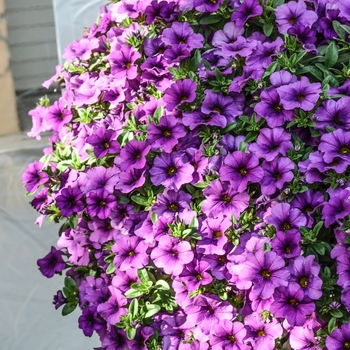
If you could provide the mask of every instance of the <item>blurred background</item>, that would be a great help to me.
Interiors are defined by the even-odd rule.
[[[78,327],[79,310],[63,318],[60,310],[55,310],[52,304],[53,295],[63,286],[63,278],[57,277],[50,279],[43,277],[38,270],[36,263],[37,259],[44,257],[56,243],[59,226],[55,224],[45,225],[40,228],[34,224],[38,215],[29,204],[32,197],[27,197],[20,177],[29,163],[41,158],[43,149],[47,144],[47,134],[39,142],[26,136],[32,125],[28,111],[34,108],[39,98],[46,95],[53,101],[60,97],[60,91],[43,89],[42,83],[55,75],[55,67],[60,63],[64,47],[73,41],[79,39],[84,28],[91,26],[96,20],[101,6],[107,4],[109,0],[0,0],[0,191],[0,336],[1,350],[87,350],[99,346],[98,337],[86,338]]]

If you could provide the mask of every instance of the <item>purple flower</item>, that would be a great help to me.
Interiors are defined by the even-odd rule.
[[[186,286],[190,292],[194,291],[202,285],[207,285],[211,283],[213,279],[207,271],[210,267],[209,263],[205,261],[199,261],[195,258],[191,263],[186,265],[179,277],[179,279],[186,284]]]
[[[183,184],[189,183],[193,180],[192,174],[194,170],[193,166],[187,161],[187,156],[183,153],[176,152],[170,154],[166,153],[162,153],[159,157],[155,158],[153,166],[149,172],[151,176],[151,180],[153,184],[157,186],[162,185],[170,189],[178,190]]]
[[[129,349],[130,344],[130,340],[128,340],[126,336],[125,331],[120,329],[116,327],[111,327],[111,329],[106,331],[107,332],[102,333],[102,336],[100,336],[101,342],[103,349],[110,350],[122,350]]]
[[[245,318],[244,322],[246,326],[247,330],[247,334],[245,340],[250,343],[254,349],[273,349],[275,346],[275,339],[279,338],[282,334],[283,330],[282,326],[278,323],[276,319],[272,319],[272,320],[268,322],[264,322],[261,315],[256,313],[252,313]]]
[[[350,192],[347,188],[339,193],[339,195],[333,196],[329,199],[329,201],[324,204],[322,211],[322,218],[326,227],[328,227],[335,222],[345,217],[350,214],[350,204],[349,202]]]
[[[318,148],[320,151],[324,152],[323,158],[325,162],[330,163],[334,160],[335,156],[345,160],[348,162],[350,161],[350,131],[346,132],[341,129],[337,129],[330,133],[325,134],[321,137],[321,141]]]
[[[314,330],[310,329],[306,327],[294,327],[290,332],[289,338],[289,342],[291,346],[292,349],[297,350],[316,350],[320,349],[318,340],[315,337]]]
[[[220,169],[220,177],[222,181],[229,181],[233,189],[239,192],[246,190],[248,182],[257,183],[261,180],[264,174],[263,169],[259,165],[259,159],[254,155],[250,153],[245,153],[240,151],[236,151],[224,157],[224,163]]]
[[[338,328],[334,329],[330,335],[326,338],[326,345],[328,350],[344,350],[350,347],[350,324],[348,323],[343,323],[340,328]]]
[[[60,307],[68,302],[68,301],[63,294],[61,290],[59,290],[56,295],[54,295],[52,304],[53,303],[54,305],[56,310]]]
[[[34,161],[36,162],[31,163],[27,166],[26,170],[22,175],[22,182],[25,183],[26,190],[29,192],[35,192],[41,184],[42,184],[46,183],[49,179],[49,178],[48,174],[42,171],[43,165],[44,164],[38,161]]]
[[[283,128],[276,127],[272,129],[268,128],[261,129],[258,137],[255,143],[251,144],[249,147],[249,151],[255,154],[257,157],[265,159],[267,161],[272,161],[280,154],[285,157],[287,156],[287,150],[293,148],[293,145],[291,141],[291,135],[285,132]]]
[[[146,156],[150,150],[150,146],[146,142],[138,141],[134,139],[129,141],[121,151],[120,156],[123,160],[120,167],[124,171],[130,169],[131,165],[135,169],[141,169],[145,167],[146,163]]]
[[[162,39],[165,44],[170,45],[185,44],[189,50],[196,48],[203,48],[203,43],[204,37],[200,34],[195,34],[193,30],[188,22],[173,22],[170,28],[163,29],[163,33]]]
[[[127,170],[129,171],[121,172],[119,176],[119,180],[115,187],[115,188],[120,190],[123,193],[129,193],[135,189],[140,187],[143,186],[146,180],[145,174],[148,169],[147,165],[146,167],[142,169],[138,169],[130,168]]]
[[[72,120],[72,114],[70,110],[65,108],[66,103],[61,97],[59,100],[54,102],[54,104],[49,107],[47,111],[46,119],[47,123],[52,129],[53,130],[57,131],[61,130],[64,125],[68,123]]]
[[[236,24],[238,28],[242,28],[248,19],[254,17],[259,16],[263,13],[263,9],[260,5],[258,0],[244,0],[238,7],[232,15],[231,17],[231,21],[235,21]]]
[[[247,258],[239,275],[239,280],[251,281],[253,284],[253,292],[260,296],[263,299],[268,299],[273,295],[276,287],[287,286],[290,275],[289,271],[285,268],[285,261],[274,252],[265,252],[259,249],[255,254],[251,253],[247,254]]]
[[[289,28],[293,27],[297,28],[298,26],[303,25],[306,27],[311,27],[313,23],[318,20],[317,14],[313,11],[307,10],[305,2],[301,0],[297,1],[291,1],[285,4],[283,4],[277,7],[275,15],[276,15],[276,21],[278,25],[278,31],[283,35]]]
[[[87,211],[90,216],[96,216],[101,219],[107,219],[110,215],[112,209],[116,206],[117,202],[115,196],[111,194],[107,191],[103,189],[100,189],[96,191],[91,191],[86,199],[87,207]]]
[[[126,45],[119,45],[116,50],[112,51],[108,58],[110,62],[111,66],[111,72],[113,76],[117,79],[121,79],[126,78],[130,80],[136,78],[138,74],[137,67],[135,61],[141,57],[140,53],[136,51],[134,47]]]
[[[63,188],[59,195],[56,198],[56,204],[59,209],[62,216],[68,217],[74,213],[77,213],[83,210],[84,206],[83,202],[81,200],[84,194],[79,188],[69,186],[64,188]]]
[[[214,12],[218,10],[220,5],[224,0],[215,0],[217,1],[209,0],[193,0],[193,5],[197,11],[202,12],[208,12],[210,13]]]
[[[74,42],[66,47],[62,56],[63,58],[67,60],[67,62],[72,62],[76,58],[80,60],[87,60],[91,57],[92,51],[98,48],[99,46],[99,40],[96,38],[92,38],[88,39],[86,38],[82,38],[84,39],[74,41]]]
[[[233,322],[226,320],[222,320],[222,321],[214,325],[213,332],[210,338],[211,350],[220,350],[224,349],[229,350],[248,350],[249,346],[244,344],[244,340],[246,335],[246,330],[244,326],[241,322]]]
[[[285,157],[280,157],[271,162],[264,161],[262,165],[264,172],[264,176],[261,182],[261,191],[263,195],[272,195],[278,189],[282,189],[285,183],[291,181],[294,177],[292,170],[294,169],[294,164],[289,158]]]
[[[94,331],[98,331],[102,329],[105,325],[105,322],[99,318],[96,306],[88,306],[83,309],[82,314],[79,318],[78,320],[79,328],[83,330],[84,335],[90,337],[92,336]]]
[[[315,309],[315,305],[309,297],[305,296],[304,292],[302,288],[299,284],[295,283],[289,283],[288,287],[281,287],[277,289],[274,294],[275,301],[272,303],[270,311],[278,318],[285,318],[291,326],[303,326],[306,320],[307,316],[312,313]]]
[[[94,147],[94,153],[97,158],[102,158],[109,154],[117,153],[120,149],[120,145],[116,139],[117,135],[116,131],[110,129],[106,130],[103,128],[98,128],[94,130],[94,134],[90,136],[85,141],[90,144]]]
[[[212,41],[212,45],[215,47],[220,47],[220,48],[225,44],[229,44],[236,41],[238,37],[243,35],[244,31],[244,28],[238,28],[236,24],[233,22],[230,22],[226,23],[223,29],[215,31],[213,37]]]
[[[81,173],[79,177],[85,178],[85,180],[81,186],[81,189],[86,193],[91,192],[89,191],[100,189],[106,189],[109,193],[113,193],[115,184],[118,183],[118,173],[121,171],[116,167],[105,168],[104,166],[97,166],[92,168],[88,169],[86,173]]]
[[[122,271],[125,271],[129,269],[140,269],[148,264],[149,258],[147,252],[148,245],[140,238],[135,236],[127,237],[122,236],[124,239],[117,239],[112,247],[112,250],[115,255],[113,262],[116,267]]]
[[[330,126],[336,129],[350,130],[350,112],[348,107],[350,102],[350,97],[343,97],[336,101],[331,99],[327,100],[317,109],[315,113],[316,117],[316,128],[324,131],[326,126]]]
[[[277,203],[272,207],[271,211],[271,215],[266,217],[266,222],[275,226],[277,231],[281,231],[285,232],[294,229],[298,229],[302,226],[305,226],[307,221],[305,216],[299,209],[291,207],[290,203]]]
[[[166,104],[166,108],[169,112],[173,110],[177,107],[180,106],[184,103],[189,103],[194,101],[196,97],[196,92],[197,84],[189,78],[184,80],[178,80],[167,89],[166,89],[164,94],[163,99]]]
[[[153,248],[151,254],[151,258],[156,266],[163,269],[165,273],[170,274],[173,276],[179,276],[183,270],[184,265],[189,263],[193,260],[194,256],[190,243],[186,241],[181,241],[176,238],[168,236],[162,236],[159,240],[157,247]]]
[[[231,320],[235,314],[235,309],[229,302],[221,300],[218,296],[214,295],[209,295],[207,296],[201,295],[195,299],[193,303],[185,308],[185,312],[187,315],[187,319],[185,325],[189,327],[197,326],[201,329],[204,334],[208,335],[212,331],[214,326],[224,320]]]
[[[321,90],[321,84],[317,82],[318,83],[310,83],[308,77],[302,76],[300,81],[298,81],[289,85],[284,85],[277,88],[277,90],[281,100],[281,103],[286,110],[292,110],[296,108],[300,108],[305,111],[309,111],[313,109],[318,101]]]
[[[174,147],[178,144],[179,140],[187,134],[185,129],[183,125],[175,118],[171,116],[163,116],[160,120],[159,124],[149,123],[147,131],[147,141],[152,149],[156,149],[160,148],[167,153],[171,153]]]
[[[243,192],[241,193],[234,190],[230,185],[226,183],[222,183],[218,180],[214,180],[207,186],[203,192],[206,198],[202,205],[202,210],[208,217],[213,218],[217,217],[220,215],[225,215],[229,217],[232,215],[237,219],[238,219],[242,211],[248,207],[250,197],[247,193]]]
[[[295,230],[290,230],[286,232],[277,231],[275,237],[272,239],[271,244],[273,251],[283,258],[287,258],[288,259],[296,257],[300,255],[301,251],[300,243],[301,235],[299,231]]]
[[[55,273],[59,273],[63,271],[66,267],[66,264],[62,258],[63,252],[59,250],[52,246],[50,251],[44,258],[40,259],[37,260],[37,264],[41,273],[46,277],[49,278],[53,277]]]

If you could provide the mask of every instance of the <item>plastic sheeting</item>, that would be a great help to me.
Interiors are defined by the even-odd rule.
[[[71,315],[63,317],[60,310],[55,310],[52,300],[53,296],[63,285],[63,277],[55,276],[51,279],[44,278],[39,271],[36,264],[37,259],[45,256],[50,250],[51,245],[55,245],[58,235],[59,225],[53,223],[44,225],[40,228],[34,224],[38,213],[28,204],[32,197],[25,197],[25,190],[21,182],[21,175],[29,163],[41,158],[43,149],[48,143],[44,140],[38,141],[30,139],[25,134],[18,134],[0,138],[0,267],[0,350],[88,350],[100,345],[98,337],[86,338],[78,327],[79,310],[74,311]]]
[[[80,39],[85,28],[89,28],[96,20],[100,11],[100,7],[109,3],[109,0],[53,0],[54,13],[56,29],[56,37],[58,48],[58,55],[61,64],[62,62],[62,55],[66,46],[70,45],[74,40],[78,40]]]

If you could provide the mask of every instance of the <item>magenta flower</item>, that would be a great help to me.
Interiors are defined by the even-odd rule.
[[[124,160],[121,164],[121,170],[125,171],[131,167],[131,166],[135,169],[143,169],[146,164],[146,156],[150,150],[150,146],[145,142],[134,140],[130,140],[121,151],[119,156]]]
[[[35,192],[38,188],[41,185],[49,181],[49,177],[48,174],[42,171],[43,165],[44,164],[38,161],[34,161],[36,162],[31,163],[26,167],[26,171],[22,174],[22,182],[25,183],[26,190],[29,192]]]
[[[220,216],[218,215],[234,216],[238,219],[242,211],[248,207],[250,197],[247,193],[243,192],[241,193],[234,190],[230,185],[226,183],[222,183],[218,180],[214,180],[207,186],[203,192],[206,198],[202,205],[202,210],[208,217],[213,218]]]
[[[103,128],[97,128],[93,135],[89,136],[85,141],[93,146],[94,153],[97,158],[102,158],[108,154],[113,153],[117,153],[120,149],[120,145],[116,139],[117,135],[116,131],[110,129],[106,130]]]
[[[213,280],[211,276],[208,271],[210,268],[210,264],[205,261],[199,261],[195,258],[191,263],[186,265],[179,277],[179,279],[186,284],[186,286],[190,292],[194,291],[202,285],[206,285],[210,284]]]
[[[185,154],[181,154],[178,152],[169,154],[167,153],[162,153],[159,157],[155,158],[153,166],[149,172],[151,176],[151,180],[153,184],[157,186],[162,185],[172,190],[173,189],[178,190],[182,185],[186,183],[190,183],[193,179],[192,174],[194,170],[193,166],[187,162],[187,158]]]
[[[165,273],[170,274],[173,276],[177,276],[180,275],[184,268],[184,265],[189,263],[193,260],[194,256],[190,243],[186,241],[181,241],[176,238],[168,236],[162,236],[159,240],[157,247],[153,248],[151,254],[151,258],[156,266],[163,269]]]
[[[247,254],[246,260],[243,265],[243,267],[239,274],[239,279],[243,281],[251,281],[253,284],[253,292],[260,296],[263,299],[268,299],[273,295],[276,287],[287,286],[290,275],[290,273],[286,267],[285,269],[285,261],[274,252],[265,252],[260,250],[253,254],[251,253]]]
[[[166,104],[166,109],[169,111],[175,110],[174,109],[184,103],[189,103],[194,101],[196,97],[196,92],[197,84],[190,79],[183,80],[178,80],[167,89],[166,89],[164,94],[163,99]]]
[[[297,350],[317,350],[322,349],[318,346],[319,342],[316,338],[313,330],[306,327],[295,327],[290,331],[289,342],[290,344],[292,349]]]
[[[318,83],[310,83],[308,77],[302,76],[300,81],[298,81],[289,85],[284,85],[277,88],[277,90],[281,100],[281,103],[286,110],[292,110],[296,108],[300,108],[305,111],[309,111],[314,108],[319,98],[321,91],[321,84],[317,82]]]
[[[220,177],[222,181],[229,181],[233,189],[239,192],[246,190],[248,182],[257,183],[261,180],[264,174],[263,169],[259,165],[259,159],[254,155],[250,153],[245,153],[240,151],[236,151],[224,157],[224,163],[220,169]]]
[[[323,156],[324,162],[330,163],[334,160],[335,156],[345,160],[348,162],[350,161],[350,131],[346,132],[341,129],[337,129],[332,132],[325,134],[321,137],[321,141],[318,148],[322,152],[324,152]]]
[[[224,0],[218,0],[214,2],[211,0],[193,0],[193,5],[197,11],[202,12],[207,12],[211,13],[216,11],[218,10],[220,5]]]
[[[334,329],[330,335],[326,338],[326,345],[328,350],[344,350],[350,347],[350,323],[342,324],[340,328],[338,328]]]
[[[96,216],[101,219],[106,219],[109,217],[112,210],[116,205],[117,201],[114,195],[111,194],[107,191],[103,189],[100,189],[95,191],[91,191],[86,199],[87,207],[87,211],[90,216]]]
[[[328,202],[325,203],[322,212],[322,218],[326,227],[328,227],[335,222],[345,217],[350,214],[350,204],[349,202],[350,192],[347,188],[336,195],[331,197]]]
[[[132,79],[136,78],[138,73],[137,68],[135,61],[141,57],[140,53],[135,50],[135,48],[127,45],[120,45],[116,50],[112,51],[108,58],[110,62],[111,66],[111,72],[113,76],[117,79],[124,79],[122,78]]]
[[[83,331],[84,335],[90,337],[92,336],[94,331],[98,331],[105,327],[105,321],[100,318],[97,311],[97,307],[95,306],[87,306],[89,307],[85,307],[82,311],[82,315],[80,316],[78,320],[78,324],[79,328]]]

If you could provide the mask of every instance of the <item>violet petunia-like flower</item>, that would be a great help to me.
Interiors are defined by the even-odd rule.
[[[95,191],[91,191],[86,199],[87,207],[87,211],[90,216],[96,216],[101,219],[106,219],[109,217],[112,210],[117,204],[116,197],[108,192],[107,190],[103,189],[99,189]]]
[[[238,28],[242,28],[248,19],[254,17],[259,16],[263,13],[263,9],[260,5],[258,0],[244,0],[233,13],[231,16],[231,21],[234,21]]]
[[[79,328],[83,331],[84,335],[90,337],[93,335],[94,331],[97,331],[101,329],[105,326],[105,322],[99,317],[96,306],[87,306],[82,310],[82,314],[79,318],[78,320],[78,324]]]
[[[49,278],[53,277],[55,273],[59,273],[63,271],[66,267],[66,263],[64,261],[62,257],[63,253],[61,250],[57,250],[56,248],[52,246],[50,251],[44,258],[40,259],[37,260],[37,264],[41,273],[46,277]]]
[[[178,80],[167,89],[166,89],[164,94],[163,99],[166,104],[166,110],[171,111],[177,107],[184,103],[189,103],[194,101],[196,97],[196,92],[197,84],[189,78],[184,80]]]
[[[316,338],[313,330],[306,327],[294,327],[290,332],[289,338],[289,342],[291,346],[292,349],[297,350],[317,350],[322,349],[318,346],[319,342]]]
[[[220,5],[224,0],[215,0],[217,1],[209,0],[193,0],[193,5],[197,11],[202,12],[208,12],[210,13],[214,12],[218,10]]]
[[[337,129],[332,132],[325,134],[321,137],[321,141],[318,148],[323,153],[323,158],[325,162],[330,163],[334,160],[335,156],[345,160],[348,162],[350,161],[350,131],[346,132],[341,129]]]
[[[327,350],[345,350],[350,347],[350,324],[348,323],[343,323],[340,328],[338,328],[334,329],[330,335],[326,338],[326,342]]]
[[[116,131],[110,129],[106,130],[103,128],[97,128],[94,132],[94,134],[90,136],[85,141],[93,146],[94,153],[97,158],[102,158],[109,153],[117,153],[120,149],[120,145],[116,139],[117,135]]]
[[[157,186],[162,185],[170,189],[178,190],[183,184],[189,183],[193,180],[192,173],[194,172],[194,168],[187,160],[186,154],[178,152],[173,153],[163,153],[159,156],[155,158],[153,166],[149,172],[151,176],[151,180],[153,184]]]
[[[182,272],[178,278],[187,285],[186,286],[190,292],[194,291],[202,285],[207,285],[211,283],[213,279],[209,272],[207,272],[210,268],[210,264],[205,261],[198,261],[197,259],[193,259],[191,263],[186,264]]]
[[[266,128],[262,128],[259,133],[256,143],[251,144],[249,147],[249,151],[259,158],[263,158],[267,161],[272,161],[280,154],[285,157],[287,156],[287,150],[293,148],[293,145],[291,141],[291,135],[285,132],[283,128],[277,127],[272,128],[274,129]]]
[[[189,264],[193,260],[194,256],[190,243],[186,241],[181,241],[177,238],[169,236],[162,236],[159,240],[157,247],[153,248],[151,254],[151,258],[156,266],[159,268],[163,268],[165,273],[170,274],[173,276],[179,276],[183,270],[185,264]]]
[[[309,111],[314,108],[319,98],[321,91],[321,85],[319,82],[315,83],[310,83],[308,77],[302,76],[300,81],[291,84],[278,87],[277,90],[281,100],[281,103],[286,110],[292,110],[296,108],[300,108],[305,111]]]
[[[305,296],[304,292],[302,288],[299,284],[295,283],[289,283],[288,287],[280,287],[275,291],[274,296],[275,300],[272,304],[270,310],[277,318],[285,318],[291,326],[303,326],[305,322],[308,315],[315,311],[315,304],[309,297]]]
[[[149,152],[151,147],[145,142],[132,139],[134,140],[129,141],[121,151],[120,156],[123,160],[120,166],[123,171],[130,169],[131,165],[135,169],[141,169],[145,167],[146,163],[146,156]]]
[[[38,188],[41,185],[49,181],[49,175],[46,173],[42,171],[43,165],[43,163],[39,161],[34,161],[36,162],[31,163],[26,167],[26,171],[22,174],[22,182],[25,183],[26,190],[29,192],[35,192]]]
[[[290,274],[287,268],[285,268],[285,261],[274,252],[265,252],[259,249],[255,254],[251,253],[247,254],[246,261],[244,262],[243,267],[238,276],[240,280],[252,281],[253,285],[253,292],[258,295],[263,299],[268,299],[274,294],[275,288],[288,285],[288,281]]]
[[[224,163],[220,169],[220,179],[223,181],[228,181],[231,185],[234,190],[241,192],[247,189],[248,182],[257,183],[261,180],[264,174],[263,169],[259,165],[259,159],[254,155],[250,153],[245,153],[241,151],[236,151],[224,157]]]
[[[69,186],[64,188],[63,188],[59,195],[56,198],[56,204],[59,209],[62,216],[68,217],[74,213],[77,213],[84,209],[84,205],[81,199],[82,199],[84,193],[78,188]]]
[[[281,231],[277,231],[275,237],[272,239],[271,244],[273,251],[283,258],[291,259],[300,255],[301,251],[300,243],[301,235],[299,231],[293,229],[286,232]]]
[[[218,180],[214,180],[204,189],[203,193],[206,198],[202,205],[202,210],[208,217],[213,218],[217,217],[220,215],[225,215],[229,217],[232,215],[238,219],[242,211],[248,207],[250,197],[247,193],[243,192],[241,193],[234,190],[230,185],[226,183],[222,183]]]

